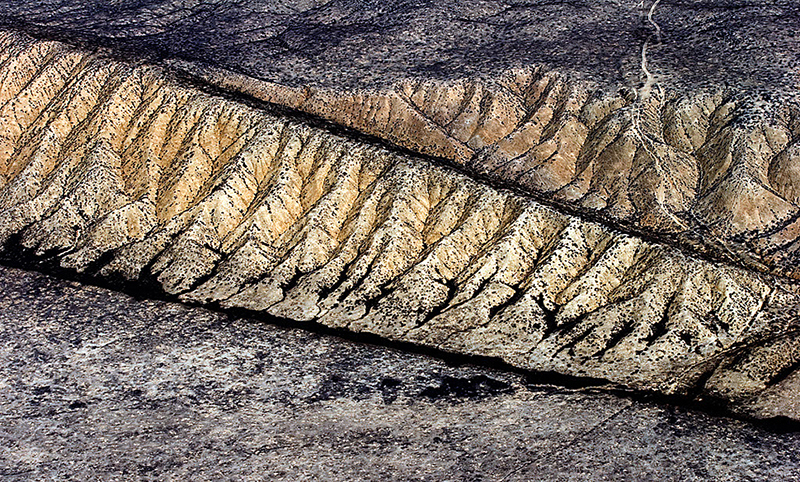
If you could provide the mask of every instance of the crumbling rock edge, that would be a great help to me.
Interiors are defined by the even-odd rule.
[[[682,406],[718,417],[730,417],[748,422],[774,433],[782,434],[800,432],[800,420],[781,415],[765,417],[757,412],[743,411],[738,407],[731,407],[728,401],[718,398],[695,398],[683,395],[666,395],[656,391],[636,390],[602,379],[567,375],[556,372],[541,372],[524,369],[506,362],[500,358],[446,351],[414,343],[392,340],[365,332],[354,332],[344,329],[331,327],[311,321],[300,321],[272,316],[263,312],[257,312],[236,308],[224,308],[216,304],[202,304],[184,301],[163,291],[154,279],[130,281],[99,276],[64,268],[58,265],[55,257],[40,257],[28,252],[23,246],[10,242],[23,256],[9,256],[16,249],[8,249],[0,252],[0,264],[7,267],[37,272],[67,280],[124,293],[138,300],[146,299],[180,303],[189,306],[199,307],[256,323],[264,323],[285,328],[298,329],[351,341],[389,348],[439,359],[454,367],[468,365],[484,367],[524,375],[528,384],[535,387],[550,386],[589,393],[607,393],[633,401]]]
[[[800,293],[795,281],[710,261],[549,208],[524,195],[497,189],[417,158],[343,137],[176,84],[158,68],[115,61],[56,42],[39,42],[16,33],[2,35],[0,113],[7,127],[0,143],[0,235],[9,261],[22,246],[24,260],[47,259],[50,271],[78,272],[95,279],[123,279],[137,287],[150,280],[162,291],[185,302],[237,309],[379,337],[441,351],[498,358],[521,369],[603,379],[634,389],[699,400],[716,399],[735,412],[763,418],[797,417]]]

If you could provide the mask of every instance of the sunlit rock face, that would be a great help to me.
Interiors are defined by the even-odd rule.
[[[796,165],[800,165],[800,104],[792,102],[766,104],[726,89],[702,90],[682,93],[657,86],[608,94],[588,82],[571,81],[562,74],[537,68],[514,69],[494,78],[441,81],[416,78],[404,80],[386,90],[295,89],[206,69],[200,72],[210,81],[349,126],[421,153],[453,162],[470,173],[497,183],[521,188],[537,198],[573,211],[751,268],[799,278],[800,192]]]
[[[22,263],[40,260],[96,278],[152,287],[186,301],[258,312],[460,353],[497,357],[521,368],[606,379],[630,388],[718,401],[743,414],[799,418],[800,298],[798,253],[800,228],[800,109],[797,102],[795,40],[782,30],[757,33],[765,11],[776,26],[798,18],[795,4],[714,9],[698,4],[638,9],[632,1],[516,6],[387,2],[367,8],[346,2],[256,3],[161,2],[10,5],[0,44],[0,235],[6,258]],[[227,95],[210,94],[202,83],[295,110],[283,113]],[[370,139],[302,120],[300,111],[375,137]],[[708,34],[710,27],[740,28],[737,41]],[[774,63],[755,56],[747,45],[774,49]],[[456,23],[471,25],[472,44],[457,34]],[[19,32],[23,29],[63,41],[44,41]],[[647,14],[662,31],[660,44]]]
[[[650,236],[745,267],[794,278],[800,277],[800,178],[797,171],[800,131],[800,41],[795,35],[800,16],[798,2],[779,0],[743,4],[734,0],[684,2],[617,0],[559,2],[361,1],[344,0],[242,1],[40,2],[0,2],[6,24],[113,48],[117,51],[167,64],[219,86],[318,116],[424,154],[455,163],[471,175],[522,189],[539,199],[646,236]]]

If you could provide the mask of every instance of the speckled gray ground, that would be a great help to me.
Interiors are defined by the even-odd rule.
[[[438,359],[267,324],[167,302],[138,300],[123,294],[14,269],[0,267],[0,477],[4,480],[479,480],[800,480],[800,433],[775,433],[744,422],[647,402],[638,402],[590,389],[576,389],[534,384],[521,375],[472,366],[451,366]]]
[[[339,87],[372,86],[391,83],[401,77],[416,75],[432,78],[491,75],[510,67],[541,63],[607,84],[632,86],[639,83],[641,46],[655,31],[645,17],[654,1],[628,0],[362,0],[145,0],[130,1],[86,0],[0,0],[0,23],[17,28],[24,25],[72,39],[105,44],[157,62],[166,59],[195,61],[233,70],[255,77],[293,85],[314,84]],[[796,92],[798,55],[797,25],[800,20],[800,4],[793,0],[661,0],[652,18],[662,29],[661,41],[648,50],[652,72],[663,75],[662,83],[683,88],[728,84],[744,89],[767,87],[770,96],[779,93],[780,88]]]

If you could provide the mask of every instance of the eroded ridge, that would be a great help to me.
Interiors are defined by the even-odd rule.
[[[800,356],[799,288],[787,279],[696,259],[666,245],[655,244],[546,207],[528,197],[496,189],[436,165],[281,118],[174,83],[157,68],[120,63],[51,42],[38,42],[15,33],[0,35],[0,176],[0,238],[7,251],[20,245],[34,255],[56,260],[61,266],[101,278],[156,281],[164,291],[183,300],[251,310],[299,321],[308,321],[461,353],[499,357],[518,367],[581,376],[601,377],[633,388],[700,397],[712,396],[759,416],[785,415],[800,418],[796,408]]]
[[[217,85],[317,115],[427,155],[447,159],[476,174],[508,186],[520,187],[544,200],[624,226],[645,235],[667,238],[691,249],[751,268],[796,278],[800,277],[800,109],[797,98],[767,99],[732,89],[680,92],[649,87],[647,96],[638,96],[632,89],[609,93],[589,82],[571,80],[567,75],[537,67],[515,69],[496,77],[443,81],[421,78],[404,80],[385,90],[353,90],[287,87],[220,70],[183,63],[177,65]]]

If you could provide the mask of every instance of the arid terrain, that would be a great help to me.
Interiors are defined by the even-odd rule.
[[[0,48],[0,231],[4,262],[200,305],[381,338],[447,353],[487,357],[524,370],[607,381],[610,385],[715,405],[745,417],[800,419],[800,123],[798,41],[791,28],[800,22],[800,8],[794,2],[492,2],[306,2],[4,2]]]

